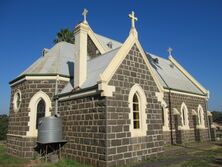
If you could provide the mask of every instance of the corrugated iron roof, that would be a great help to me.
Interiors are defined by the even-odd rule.
[[[33,74],[58,74],[73,77],[74,71],[74,61],[75,45],[65,42],[60,42],[50,49],[49,49],[45,55],[41,57],[22,73],[20,76],[24,75]],[[158,56],[148,53],[148,58],[153,68],[158,79],[163,87],[170,88],[178,90],[185,91],[197,94],[202,94],[204,93],[175,66],[168,60]],[[97,84],[97,80],[99,76],[105,69],[111,61],[118,51],[122,44],[109,38],[104,37],[100,35],[96,34],[97,37],[103,45],[107,47],[107,43],[111,41],[114,49],[109,48],[110,51],[104,54],[90,60],[88,60],[87,67],[87,78],[82,88],[86,88]],[[73,85],[70,81],[61,93],[67,93],[73,89]],[[158,59],[158,62],[153,61],[153,59]]]
[[[158,79],[163,87],[178,90],[195,93],[198,94],[203,94],[203,93],[197,86],[193,84],[193,82],[184,75],[172,62],[168,60],[158,56],[148,53],[152,58],[153,59],[149,59],[149,61],[154,69],[155,73],[158,78]]]

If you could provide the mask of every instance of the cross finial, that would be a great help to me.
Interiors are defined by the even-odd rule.
[[[131,19],[131,28],[135,28],[135,21],[139,20],[137,19],[139,18],[135,17],[135,14],[133,10],[131,14],[129,14],[129,18]]]
[[[171,55],[172,57],[172,52],[173,50],[170,46],[167,51],[168,51],[170,57]]]
[[[85,7],[82,14],[84,17],[84,21],[82,22],[87,23],[87,15],[88,11]]]

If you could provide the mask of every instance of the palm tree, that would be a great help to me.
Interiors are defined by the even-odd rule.
[[[74,33],[67,28],[63,29],[61,29],[60,32],[58,32],[55,40],[54,41],[55,44],[59,42],[63,41],[74,44]]]

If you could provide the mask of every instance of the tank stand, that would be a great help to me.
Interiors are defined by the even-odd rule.
[[[58,156],[59,161],[61,158],[61,150],[62,146],[67,142],[65,141],[61,141],[63,142],[51,143],[41,143],[37,142],[37,143],[39,147],[39,151],[41,158],[43,158],[47,164],[48,161],[48,158],[49,154],[55,154],[55,152]]]

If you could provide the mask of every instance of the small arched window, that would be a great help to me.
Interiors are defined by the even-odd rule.
[[[182,109],[182,115],[181,113],[182,119],[182,124],[183,126],[186,125],[185,114],[186,111],[184,110],[186,110],[184,106]]]
[[[140,127],[140,106],[138,98],[138,95],[135,93],[133,97],[133,128],[135,129],[139,129]]]
[[[181,108],[180,114],[181,116],[181,124],[183,128],[188,129],[189,129],[189,122],[188,115],[188,111],[187,107],[185,103],[182,103]]]
[[[201,119],[202,114],[200,110],[198,110],[198,124],[201,125],[202,123],[201,121],[202,117]]]
[[[204,113],[203,109],[201,105],[199,105],[198,108],[197,117],[198,115],[198,124],[199,126],[204,128],[205,126],[204,117]]]
[[[162,126],[166,125],[165,124],[165,120],[164,107],[161,107],[162,119]]]
[[[45,109],[46,109],[45,105],[45,101],[42,99],[38,102],[37,109],[36,124],[36,129],[38,129],[38,125],[39,121],[40,118],[45,117]]]
[[[161,114],[163,131],[169,131],[169,112],[166,102],[163,100],[161,103]]]

